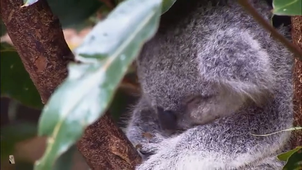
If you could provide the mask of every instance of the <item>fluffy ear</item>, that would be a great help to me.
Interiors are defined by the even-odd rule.
[[[200,50],[198,54],[199,70],[203,79],[210,82],[217,83],[222,90],[227,90],[229,94],[235,97],[240,97],[244,101],[251,98],[255,103],[260,104],[269,96],[274,88],[274,78],[275,76],[271,66],[269,54],[264,50],[248,31],[231,28],[225,30],[219,30],[206,39],[207,42],[200,43]]]

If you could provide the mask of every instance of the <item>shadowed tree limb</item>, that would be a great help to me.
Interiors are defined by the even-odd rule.
[[[88,164],[93,170],[125,170],[134,169],[135,165],[136,165],[142,161],[139,155],[137,155],[136,151],[128,140],[123,140],[126,138],[122,131],[118,128],[109,116],[108,113],[96,122],[91,125],[86,129],[84,134],[77,144],[78,149],[82,153]]]
[[[45,104],[58,85],[67,77],[67,63],[74,60],[73,55],[65,41],[61,27],[58,18],[54,16],[45,0],[40,0],[36,3],[30,6],[21,8],[23,4],[23,0],[1,0],[0,12],[1,18],[7,28],[7,32],[11,39],[22,61],[27,72],[28,72],[40,95],[43,103]],[[141,161],[140,157],[122,132],[113,122],[108,114],[87,128],[83,137],[77,144],[79,150],[85,158],[89,166],[95,170],[100,169],[104,170],[109,169],[124,169],[122,170],[134,169],[135,165]]]

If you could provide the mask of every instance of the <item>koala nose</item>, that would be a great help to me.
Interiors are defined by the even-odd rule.
[[[177,119],[176,114],[172,111],[166,110],[168,111],[163,110],[162,108],[158,107],[157,109],[158,121],[159,119],[159,124],[162,130],[176,130],[177,128]]]

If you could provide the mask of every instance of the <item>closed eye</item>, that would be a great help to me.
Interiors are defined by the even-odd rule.
[[[194,96],[190,96],[185,99],[183,103],[186,106],[190,108],[194,107],[194,106],[198,105],[202,102],[204,102],[212,98],[214,96],[208,95],[210,96],[193,95]]]
[[[184,100],[185,105],[186,104],[191,103],[195,100],[196,100],[197,96],[190,96]]]
[[[188,104],[193,103],[191,104],[195,103],[195,104],[200,102],[203,101],[207,100],[213,97],[213,96],[210,95],[206,96],[196,95],[192,95],[194,96],[190,96],[185,99],[183,103],[186,104]]]

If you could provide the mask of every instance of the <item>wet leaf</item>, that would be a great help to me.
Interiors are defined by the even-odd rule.
[[[47,147],[45,154],[40,160],[36,162],[35,170],[46,170],[51,169],[56,159],[80,138],[85,128],[97,120],[106,110],[112,98],[117,87],[127,70],[129,66],[138,54],[143,44],[154,35],[158,27],[161,10],[161,0],[128,0],[122,3],[109,14],[107,19],[97,25],[85,39],[83,44],[75,51],[76,57],[83,64],[69,64],[69,74],[67,78],[51,97],[44,109],[39,122],[39,135],[48,136]]]

